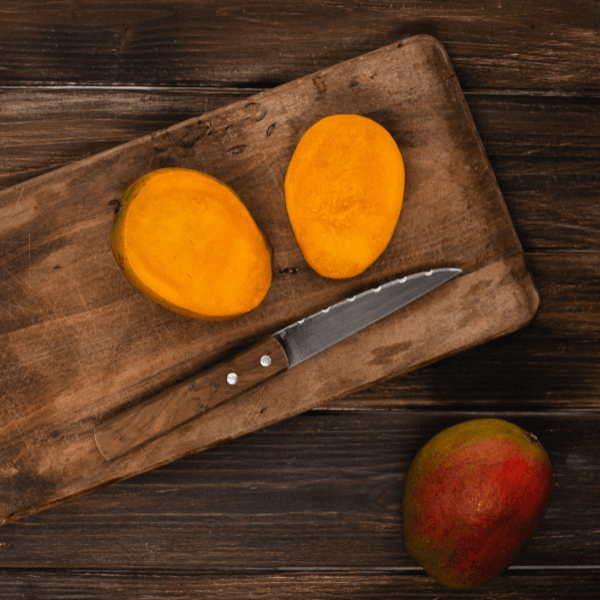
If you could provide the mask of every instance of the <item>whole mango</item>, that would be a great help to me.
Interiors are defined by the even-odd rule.
[[[411,463],[404,483],[403,500],[403,524],[405,545],[408,552],[434,579],[451,588],[471,588],[481,585],[506,569],[536,528],[548,506],[553,485],[553,472],[549,458],[538,439],[518,426],[500,419],[475,419],[451,427],[437,434],[420,450]]]

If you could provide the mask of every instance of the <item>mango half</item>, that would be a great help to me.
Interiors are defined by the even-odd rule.
[[[390,242],[399,218],[404,198],[405,171],[401,153],[391,134],[381,125],[369,118],[354,114],[339,114],[326,117],[312,125],[302,136],[289,163],[285,179],[286,208],[294,234],[306,261],[319,274],[328,278],[338,279],[356,276],[368,268],[383,252]]]
[[[224,321],[246,314],[261,303],[270,288],[272,276],[272,250],[266,238],[237,194],[227,185],[210,175],[189,169],[166,168],[153,171],[135,181],[123,194],[111,231],[111,245],[117,263],[128,280],[142,292],[161,305],[175,312],[192,318],[210,321]]]
[[[548,505],[553,485],[553,472],[549,458],[538,439],[518,426],[500,419],[475,419],[451,427],[434,436],[418,453],[412,461],[405,479],[403,497],[403,528],[406,549],[434,579],[451,588],[472,588],[483,584],[507,568],[540,522]]]

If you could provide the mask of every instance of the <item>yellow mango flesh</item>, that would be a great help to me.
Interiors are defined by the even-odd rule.
[[[171,168],[154,171],[134,182],[124,194],[120,211],[114,222],[111,239],[116,260],[126,277],[145,294],[163,306],[183,315],[202,320],[228,320],[249,312],[258,306],[270,289],[272,251],[265,237],[240,199],[227,185],[208,175],[194,170]]]
[[[298,143],[287,170],[285,181],[286,208],[295,236],[308,264],[322,276],[335,279],[355,276],[367,269],[382,253],[389,243],[395,230],[403,203],[405,179],[404,163],[396,142],[386,129],[372,120],[362,116],[342,114],[324,118],[309,128]]]

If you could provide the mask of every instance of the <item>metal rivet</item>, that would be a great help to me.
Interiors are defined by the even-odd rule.
[[[232,372],[227,375],[227,382],[231,385],[235,385],[238,381],[238,376],[237,374]]]
[[[267,355],[263,355],[260,360],[260,363],[263,367],[267,367],[271,365],[271,357]]]

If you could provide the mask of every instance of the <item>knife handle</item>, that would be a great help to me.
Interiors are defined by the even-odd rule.
[[[95,426],[95,439],[98,449],[107,460],[118,458],[169,433],[226,401],[238,396],[246,391],[288,368],[288,358],[283,348],[275,338],[270,337],[196,375],[180,383],[167,388],[150,400],[128,409]]]

